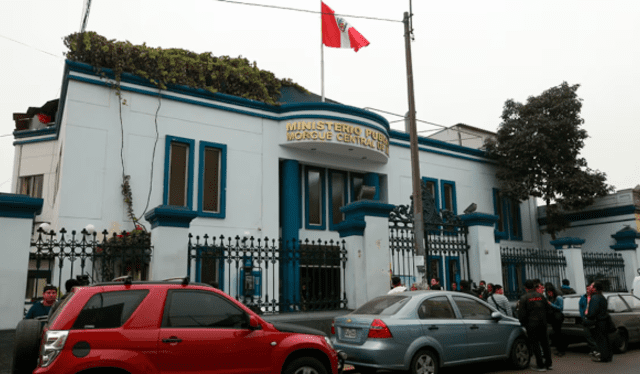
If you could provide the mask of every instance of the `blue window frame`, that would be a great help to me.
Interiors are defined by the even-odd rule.
[[[427,186],[427,188],[432,190],[434,201],[436,207],[436,211],[439,212],[440,210],[439,188],[439,184],[437,179],[425,177],[421,177],[424,184],[425,182]]]
[[[456,190],[454,181],[440,180],[441,190],[441,205],[442,209],[451,211],[453,214],[457,214],[457,209]]]
[[[494,214],[498,216],[499,219],[495,226],[494,233],[496,242],[498,242],[502,239],[508,239],[516,241],[523,241],[521,220],[520,205],[517,201],[513,201],[502,196],[498,189],[493,188]]]
[[[321,230],[326,230],[326,205],[325,198],[326,192],[324,175],[325,175],[324,169],[308,167],[305,170],[305,225],[306,229]]]
[[[181,138],[172,136],[166,136],[165,150],[164,185],[163,201],[164,205],[185,206],[193,210],[193,191],[194,177],[193,173],[194,165],[194,153],[195,141],[192,139]]]
[[[447,277],[446,284],[444,284],[444,289],[451,290],[451,284],[456,283],[458,290],[460,286],[461,276],[460,260],[459,256],[446,256],[447,270]],[[442,279],[441,284],[445,281]]]
[[[348,195],[347,184],[347,173],[334,170],[329,170],[329,177],[328,181],[329,187],[329,207],[330,211],[329,218],[329,230],[335,230],[335,226],[344,220],[344,215],[339,209],[347,204]]]
[[[225,218],[226,206],[226,175],[227,145],[201,141],[199,149],[199,173],[198,196],[198,212],[200,216],[215,218]]]

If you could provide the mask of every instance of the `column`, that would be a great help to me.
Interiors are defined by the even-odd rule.
[[[283,160],[281,186],[282,195],[280,196],[282,229],[282,246],[292,251],[297,250],[297,244],[299,240],[299,231],[302,225],[301,208],[301,201],[302,197],[300,171],[299,162],[295,160]],[[282,280],[282,289],[284,300],[294,302],[299,302],[300,292],[300,280],[299,267],[292,261],[282,261],[280,269],[280,276]]]
[[[460,215],[459,217],[469,229],[467,240],[469,245],[470,279],[477,283],[482,279],[488,283],[503,284],[502,273],[502,266],[500,248],[495,239],[494,228],[499,218],[497,215],[477,212],[473,213]]]
[[[2,313],[0,320],[0,330],[9,329],[14,329],[23,316],[29,264],[29,257],[33,223],[35,216],[41,213],[43,202],[42,198],[33,198],[22,195],[0,193],[0,244],[0,255],[2,259],[0,263],[0,309]]]
[[[345,289],[347,296],[349,309],[356,309],[373,298],[386,294],[389,290],[390,285],[389,272],[389,240],[388,217],[394,206],[390,204],[385,204],[368,200],[351,203],[340,209],[345,215],[345,220],[336,226],[341,238],[345,239],[347,252],[346,277]]]
[[[380,199],[380,185],[379,174],[375,173],[366,173],[364,176],[363,181],[363,185],[375,187],[376,191],[374,196],[372,200],[377,201],[381,200]]]
[[[160,280],[177,277],[184,277],[188,275],[188,270],[191,266],[188,260],[188,238],[190,223],[197,215],[197,212],[193,211],[186,207],[162,205],[155,208],[145,214],[145,219],[151,223],[151,240],[153,247],[150,265],[150,274],[149,279],[156,280]]]
[[[565,237],[550,242],[556,249],[562,251],[565,257],[567,263],[566,272],[566,279],[568,279],[572,288],[579,294],[583,294],[586,292],[586,288],[581,246],[586,241],[583,239],[572,237]]]

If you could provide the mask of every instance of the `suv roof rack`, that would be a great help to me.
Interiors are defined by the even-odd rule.
[[[190,281],[189,277],[187,276],[185,277],[175,277],[164,279],[163,282],[173,281],[180,280],[182,285],[187,286],[185,285],[189,285]]]

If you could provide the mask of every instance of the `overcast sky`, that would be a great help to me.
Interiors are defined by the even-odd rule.
[[[511,98],[521,102],[565,81],[581,85],[578,94],[583,100],[584,127],[590,136],[582,153],[591,168],[606,172],[609,182],[619,190],[640,185],[640,134],[640,0],[616,0],[454,1],[413,0],[415,40],[412,44],[417,118],[445,126],[462,123],[492,131],[497,131],[504,102]],[[109,38],[156,47],[185,49],[235,57],[241,55],[281,78],[290,78],[313,92],[320,93],[320,14],[237,4],[215,0],[93,0],[87,28]],[[10,192],[12,188],[14,113],[59,97],[64,63],[63,37],[80,29],[83,0],[0,0],[0,192]],[[345,17],[372,44],[356,53],[351,50],[325,48],[325,91],[327,96],[344,104],[362,108],[369,107],[400,114],[408,110],[406,71],[402,17],[409,7],[409,0],[327,0],[327,4],[339,14],[389,19],[397,22]],[[251,3],[320,11],[320,0],[240,0]],[[434,126],[419,124],[419,130],[434,130]],[[391,122],[399,117],[385,115]],[[391,125],[401,130],[402,122]]]

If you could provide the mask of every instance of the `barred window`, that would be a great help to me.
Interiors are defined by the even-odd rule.
[[[43,186],[43,174],[38,175],[24,176],[19,178],[19,194],[26,195],[36,198],[42,198]]]

